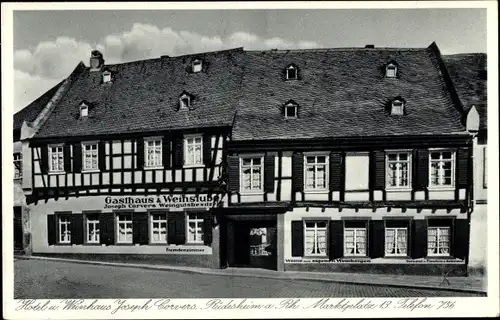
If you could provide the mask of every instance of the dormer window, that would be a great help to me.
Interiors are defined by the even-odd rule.
[[[89,107],[87,104],[83,103],[80,106],[80,117],[81,119],[84,118],[88,117],[88,113]]]
[[[392,101],[391,108],[391,115],[404,115],[405,102],[401,99],[396,99]]]
[[[107,71],[104,71],[102,75],[103,79],[103,83],[110,83],[112,80],[112,75],[110,71],[109,70],[105,70]]]
[[[288,66],[287,67],[285,70],[286,76],[286,80],[297,80],[298,78],[298,67],[292,64]]]
[[[185,93],[184,93],[180,96],[179,101],[179,110],[189,110],[191,106],[191,97],[189,94]]]
[[[203,65],[202,60],[198,59],[195,59],[192,63],[192,72],[195,73],[201,72],[202,70]]]
[[[290,101],[286,103],[284,107],[284,113],[285,119],[296,118],[297,118],[298,114],[298,106],[294,101]]]
[[[397,76],[397,64],[394,62],[392,62],[386,65],[386,77],[389,78],[396,78]]]

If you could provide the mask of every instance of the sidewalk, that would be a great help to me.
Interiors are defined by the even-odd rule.
[[[88,260],[57,258],[37,256],[15,256],[15,259],[32,259],[89,264],[95,265],[129,267],[158,270],[173,271],[215,275],[226,276],[251,277],[296,280],[301,280],[372,285],[415,288],[437,290],[455,291],[477,293],[486,293],[487,289],[486,281],[486,277],[453,277],[447,278],[450,283],[442,283],[443,278],[439,276],[390,275],[381,274],[309,272],[288,271],[282,272],[272,270],[251,268],[237,268],[215,269],[192,267],[151,264],[142,264],[123,262],[92,261]]]

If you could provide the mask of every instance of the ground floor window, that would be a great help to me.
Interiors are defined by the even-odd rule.
[[[428,256],[446,256],[450,255],[450,227],[444,226],[440,227],[428,227]]]
[[[187,219],[188,218],[187,242],[190,243],[203,243],[203,215],[200,213],[188,213]]]
[[[70,216],[58,216],[58,242],[61,243],[71,243],[71,230],[70,226],[71,226]]]
[[[99,217],[97,213],[93,214],[87,214],[86,217],[86,239],[87,243],[99,243],[100,241],[100,232],[99,221]]]
[[[153,213],[155,214],[151,214],[151,238],[150,242],[153,243],[166,243],[167,241],[167,217],[166,213]]]
[[[407,238],[408,240],[407,234],[408,232],[407,228],[387,228],[386,226],[385,233],[385,256],[407,256]]]
[[[367,256],[366,244],[367,236],[366,238],[367,232],[366,224],[363,220],[363,222],[345,222],[344,231],[344,256]]]
[[[119,213],[121,214],[117,214],[117,243],[132,243],[133,238],[132,231],[132,214],[130,213]]]
[[[325,221],[318,222],[312,221],[304,221],[305,246],[304,247],[306,256],[326,256],[327,252],[327,222]]]

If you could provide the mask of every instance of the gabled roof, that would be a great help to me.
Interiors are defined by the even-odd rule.
[[[230,126],[233,121],[236,103],[241,83],[242,66],[241,62],[242,48],[198,54],[194,57],[203,59],[206,69],[199,73],[190,73],[192,56],[166,57],[112,65],[106,65],[106,69],[113,73],[113,84],[102,85],[102,72],[90,72],[88,68],[79,75],[37,134],[35,138],[78,136],[85,136],[156,131],[208,127]],[[193,95],[192,109],[188,112],[178,112],[179,96],[184,90]],[[88,101],[93,109],[85,121],[79,120],[79,105],[81,101]]]
[[[27,106],[21,110],[14,114],[13,130],[17,130],[21,129],[23,121],[27,121],[29,122],[34,121],[46,105],[54,95],[63,82],[62,81],[56,85]]]
[[[262,52],[250,51],[245,54],[245,70],[238,108],[233,129],[232,140],[300,139],[357,136],[379,136],[444,134],[465,133],[465,128],[461,122],[461,110],[453,100],[449,83],[443,78],[439,52],[434,42],[429,48],[414,49],[374,48],[375,49],[355,48],[314,50],[268,51]],[[300,117],[292,122],[285,120],[280,111],[282,104],[291,99],[295,100],[301,107]],[[385,110],[387,103],[399,95],[406,100],[406,116],[390,116]],[[301,81],[282,81],[282,71],[292,62],[301,69]],[[391,59],[398,63],[398,79],[388,79],[384,77],[385,66]]]
[[[443,56],[444,62],[456,89],[458,95],[463,105],[465,112],[468,112],[472,105],[475,105],[480,116],[480,129],[487,129],[487,71],[486,67],[487,63],[487,56],[483,53],[472,53],[466,54],[447,55]]]

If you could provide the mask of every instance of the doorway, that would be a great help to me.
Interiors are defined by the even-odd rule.
[[[22,218],[22,207],[18,206],[14,206],[14,224],[13,222],[14,230],[14,250],[17,251],[23,250],[23,239]]]

